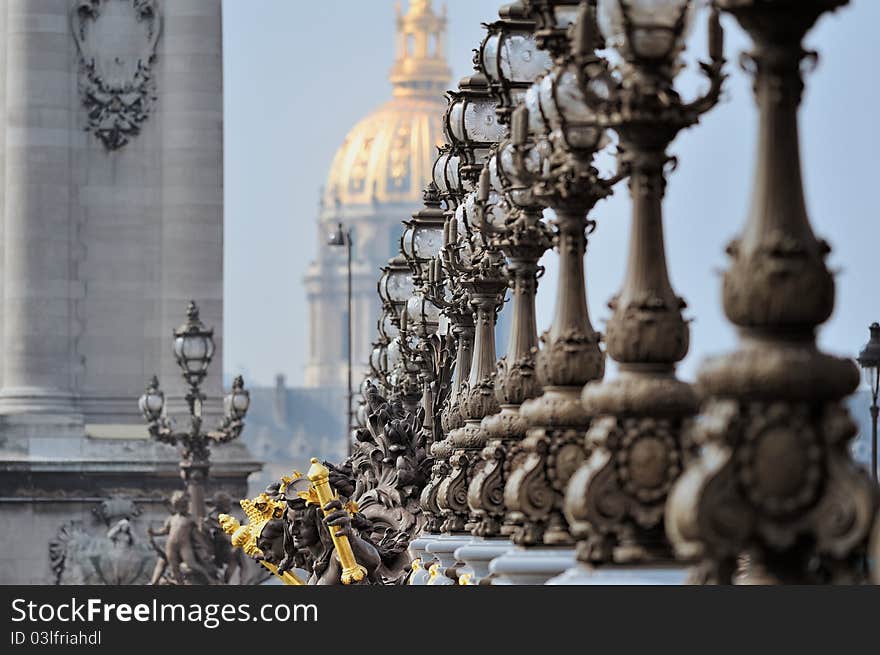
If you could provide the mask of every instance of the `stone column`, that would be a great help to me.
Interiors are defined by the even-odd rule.
[[[3,387],[0,393],[0,415],[77,415],[72,386],[71,336],[73,283],[71,279],[70,164],[71,97],[73,80],[74,44],[69,32],[68,3],[10,0],[5,4],[7,63],[5,98],[6,167],[4,217],[3,327]]]
[[[161,378],[176,409],[183,410],[184,385],[170,349],[170,329],[180,323],[190,298],[198,302],[203,322],[215,330],[216,353],[203,389],[209,398],[208,410],[212,415],[220,409],[216,400],[221,393],[223,260],[223,116],[222,24],[220,0],[176,0],[163,3],[163,33],[159,43],[158,65],[160,69],[158,111],[162,126],[162,168],[163,174],[161,276],[161,307],[152,329],[158,330],[161,347]]]

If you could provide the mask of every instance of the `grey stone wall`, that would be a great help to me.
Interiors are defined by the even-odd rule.
[[[221,0],[155,0],[156,17],[133,21],[134,0],[102,0],[96,16],[71,15],[78,4],[72,0],[0,0],[0,411],[0,520],[17,530],[0,532],[0,583],[50,582],[46,540],[60,525],[88,508],[78,500],[121,494],[137,497],[164,515],[163,498],[181,486],[175,449],[150,443],[135,403],[151,373],[159,374],[171,415],[183,411],[183,385],[171,351],[171,330],[184,321],[187,300],[197,300],[204,324],[214,327],[217,349],[207,386],[209,422],[220,414],[223,304],[223,124]],[[122,147],[109,147],[99,132],[103,118],[95,118],[95,99],[83,98],[83,62],[93,58],[108,82],[137,70],[138,57],[147,68],[155,90],[143,94],[148,111]],[[238,493],[245,492],[247,475],[258,467],[241,444],[216,449],[213,475]],[[150,42],[153,25],[159,40]]]

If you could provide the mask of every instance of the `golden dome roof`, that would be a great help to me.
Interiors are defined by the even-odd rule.
[[[421,200],[424,187],[429,182],[437,147],[443,143],[442,117],[446,104],[443,96],[451,74],[444,55],[446,23],[445,10],[439,15],[434,13],[429,0],[411,0],[406,15],[397,10],[397,56],[390,75],[393,88],[393,98],[362,120],[350,131],[335,156],[326,182],[323,201],[325,206],[397,203],[417,204]]]

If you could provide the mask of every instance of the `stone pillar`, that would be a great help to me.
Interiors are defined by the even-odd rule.
[[[220,0],[176,0],[163,3],[163,34],[159,43],[160,95],[157,110],[162,129],[162,169],[161,308],[151,329],[157,331],[162,346],[160,378],[176,409],[183,410],[184,385],[170,349],[170,330],[183,320],[189,299],[194,299],[199,305],[203,322],[215,330],[216,350],[212,367],[203,389],[211,400],[221,395],[223,259],[223,116],[222,21]],[[208,409],[212,414],[219,410],[219,403],[209,401]]]
[[[10,0],[5,4],[7,61],[5,99],[6,164],[4,210],[3,331],[3,386],[0,392],[0,415],[53,415],[76,416],[72,383],[71,339],[72,307],[70,198],[71,190],[69,137],[72,121],[71,110],[73,43],[70,34],[67,3]]]

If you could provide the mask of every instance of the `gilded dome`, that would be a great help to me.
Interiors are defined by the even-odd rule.
[[[390,77],[393,88],[393,98],[362,120],[349,132],[334,158],[324,189],[324,205],[329,208],[333,206],[396,203],[418,204],[421,200],[423,188],[430,178],[437,147],[443,143],[442,117],[446,104],[443,96],[449,82],[450,72],[444,53],[446,22],[445,11],[440,15],[434,13],[429,0],[412,0],[405,16],[397,11],[397,55]]]

